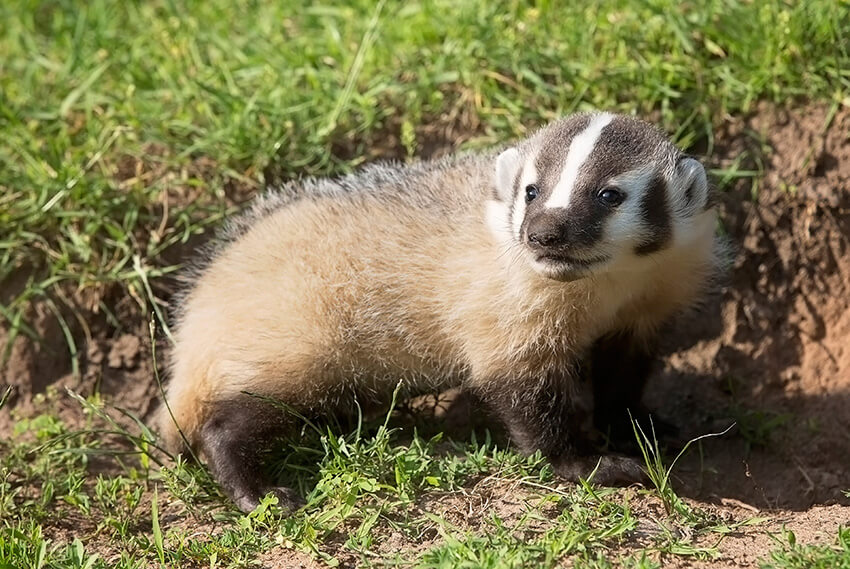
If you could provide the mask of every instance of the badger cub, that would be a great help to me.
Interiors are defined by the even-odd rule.
[[[462,386],[503,421],[514,443],[525,453],[541,449],[558,474],[573,481],[597,468],[595,482],[620,485],[643,478],[638,462],[615,454],[599,455],[593,433],[630,432],[628,410],[637,415],[656,331],[671,315],[697,300],[717,265],[714,243],[715,214],[703,165],[680,152],[657,128],[634,118],[600,113],[575,115],[549,124],[527,139],[498,153],[475,154],[410,165],[376,165],[344,178],[302,181],[261,199],[252,212],[235,221],[182,300],[166,397],[172,413],[163,406],[158,426],[169,448],[179,450],[185,440],[200,453],[226,493],[243,510],[252,510],[267,492],[276,492],[284,507],[296,507],[299,498],[288,488],[271,486],[261,473],[261,454],[276,438],[296,428],[296,416],[269,402],[276,399],[304,417],[351,412],[357,403],[385,401],[400,380],[411,392]]]

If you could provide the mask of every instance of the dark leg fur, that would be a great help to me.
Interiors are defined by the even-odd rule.
[[[262,455],[275,440],[287,432],[294,422],[286,416],[286,412],[261,399],[247,395],[241,395],[233,399],[216,404],[213,413],[201,429],[201,446],[208,466],[226,494],[243,512],[250,512],[259,504],[260,498],[273,491],[279,498],[279,506],[285,510],[295,510],[303,504],[303,500],[291,488],[271,486],[265,478],[262,468]]]
[[[529,453],[539,449],[550,461],[558,475],[572,481],[587,477],[595,471],[593,481],[604,486],[617,486],[646,481],[646,477],[640,463],[630,458],[613,455],[599,455],[590,439],[591,424],[590,409],[581,408],[582,397],[575,393],[570,378],[548,378],[538,383],[526,382],[523,389],[506,388],[497,394],[480,392],[478,397],[486,403],[505,424],[514,443],[524,452]],[[511,382],[502,382],[501,385],[517,385]]]
[[[589,372],[593,387],[594,405],[594,423],[597,429],[608,437],[609,441],[615,449],[634,450],[636,440],[630,416],[639,423],[649,437],[652,427],[660,437],[675,435],[675,427],[653,417],[651,427],[649,422],[650,413],[641,403],[644,388],[653,365],[652,346],[638,340],[629,332],[620,332],[605,336],[596,341],[592,349],[585,373]]]

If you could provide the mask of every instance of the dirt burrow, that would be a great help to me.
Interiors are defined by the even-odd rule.
[[[680,320],[667,334],[665,358],[647,392],[648,403],[690,437],[724,429],[735,420],[738,425],[726,436],[706,441],[683,461],[677,471],[681,491],[692,498],[718,502],[733,498],[759,507],[803,509],[815,504],[849,503],[841,490],[850,490],[850,324],[850,111],[844,107],[831,117],[826,107],[808,106],[789,111],[763,106],[746,119],[730,119],[718,131],[709,161],[715,166],[763,170],[756,192],[747,178],[721,194],[722,224],[734,251],[734,263],[722,292],[709,299],[704,307]],[[158,391],[154,378],[147,318],[136,301],[114,290],[99,293],[97,300],[72,293],[60,305],[79,346],[79,375],[72,374],[71,357],[54,312],[46,302],[32,304],[27,320],[43,339],[40,343],[19,335],[0,371],[0,382],[16,387],[12,404],[0,411],[0,436],[9,436],[13,413],[31,412],[33,396],[51,386],[69,386],[85,395],[97,389],[120,406],[145,417]],[[27,276],[21,273],[0,284],[0,302],[9,302]],[[73,421],[77,403],[60,406],[66,418]],[[165,360],[167,343],[158,341],[159,368]],[[96,307],[109,305],[119,325]],[[160,292],[169,290],[172,283],[160,283]],[[0,328],[0,341],[5,345],[6,332]]]
[[[726,286],[699,311],[681,320],[668,336],[666,362],[647,394],[653,406],[692,436],[722,430],[734,421],[738,423],[732,435],[704,442],[701,456],[695,453],[679,473],[688,494],[704,499],[737,498],[762,507],[804,508],[817,503],[848,503],[841,491],[850,489],[850,139],[850,110],[842,109],[830,120],[827,107],[812,107],[790,111],[763,107],[749,119],[729,121],[718,133],[714,161],[725,168],[739,160],[743,169],[763,169],[765,175],[755,190],[747,180],[721,196],[723,226],[735,251],[733,267]]]

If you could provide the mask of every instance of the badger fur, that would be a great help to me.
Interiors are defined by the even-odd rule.
[[[637,415],[658,326],[698,299],[718,264],[714,235],[715,219],[704,167],[679,151],[657,128],[631,117],[598,113],[574,115],[546,126],[527,139],[498,153],[472,154],[409,165],[381,164],[342,178],[301,181],[263,198],[253,210],[236,221],[182,298],[159,429],[168,447],[179,451],[185,441],[200,453],[225,491],[242,510],[251,510],[268,491],[277,493],[284,507],[294,507],[299,499],[289,488],[273,487],[260,474],[261,451],[295,426],[295,417],[268,402],[272,398],[305,416],[351,412],[354,401],[384,401],[400,380],[410,391],[462,386],[503,421],[514,443],[525,453],[541,449],[559,475],[574,480],[596,469],[595,480],[603,484],[629,483],[643,477],[637,461],[599,452],[592,443],[591,429],[627,432],[630,411]]]

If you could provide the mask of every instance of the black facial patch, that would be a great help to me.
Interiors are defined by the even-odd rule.
[[[674,150],[664,134],[654,126],[634,118],[617,115],[602,131],[587,162],[583,166],[580,177],[586,179],[598,188],[608,180],[616,176],[636,169],[641,166],[655,162],[666,152]]]
[[[569,222],[565,210],[546,208],[545,204],[560,179],[573,139],[587,128],[594,115],[580,114],[563,121],[552,124],[542,131],[542,145],[536,158],[535,167],[538,176],[534,182],[538,185],[540,193],[537,198],[526,205],[524,225],[527,232],[536,231],[543,234],[557,233],[560,241],[564,242],[569,246],[576,236],[584,242],[592,242],[593,238],[587,234],[586,229],[593,233],[592,229],[580,227],[577,220],[573,223]]]
[[[636,255],[647,255],[661,250],[668,242],[672,236],[671,215],[666,196],[667,192],[667,186],[666,182],[660,173],[656,173],[650,181],[645,191],[641,204],[641,210],[642,218],[651,232],[635,249]]]
[[[603,238],[606,219],[615,214],[620,206],[602,203],[598,198],[599,191],[605,188],[611,180],[628,172],[633,172],[652,164],[665,164],[679,153],[661,131],[652,125],[631,117],[615,116],[604,126],[596,139],[592,150],[580,167],[566,208],[547,208],[546,204],[561,178],[571,145],[576,136],[584,132],[599,115],[579,115],[549,126],[540,133],[541,146],[536,159],[537,181],[541,191],[540,196],[526,206],[524,228],[530,236],[533,230],[537,236],[559,236],[546,240],[568,253],[570,249],[582,249],[594,246]],[[649,235],[634,249],[637,255],[646,255],[663,248],[671,238],[671,214],[666,196],[667,189],[663,178],[656,174],[651,180],[648,188],[619,188],[624,192],[625,200],[640,200],[641,221],[646,225]]]
[[[608,181],[624,173],[636,170],[643,165],[658,163],[665,153],[673,151],[672,146],[661,131],[645,123],[626,117],[616,116],[601,132],[591,155],[582,167],[570,206],[577,216],[582,216],[585,220],[586,231],[600,239],[605,218],[613,209],[598,208],[596,195]],[[663,248],[671,238],[671,214],[666,196],[668,187],[660,173],[656,173],[650,180],[646,189],[639,193],[631,192],[625,187],[626,199],[640,199],[641,217],[650,233],[635,249],[636,255],[647,255]]]

